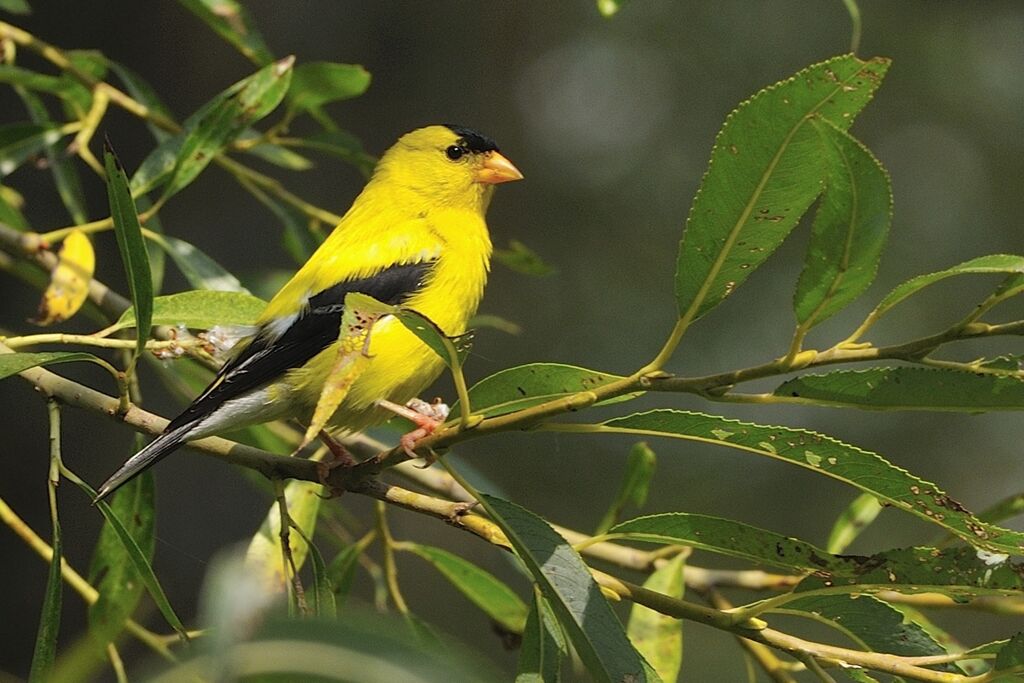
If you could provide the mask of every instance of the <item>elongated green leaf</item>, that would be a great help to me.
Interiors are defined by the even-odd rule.
[[[67,362],[79,361],[98,362],[97,357],[91,354],[82,352],[46,352],[22,353],[0,353],[0,379],[12,376],[34,367]]]
[[[164,198],[171,196],[190,184],[222,150],[252,124],[266,116],[280,103],[288,89],[295,57],[288,57],[265,67],[248,78],[218,96],[218,100],[186,133],[177,154],[176,164],[163,194]]]
[[[609,529],[606,535],[611,539],[636,540],[668,544],[681,544],[754,562],[758,564],[775,566],[799,572],[826,570],[840,574],[854,572],[855,560],[833,555],[809,543],[735,521],[711,516],[686,513],[664,513],[627,520]]]
[[[842,553],[856,539],[865,528],[873,522],[883,507],[874,495],[867,493],[862,493],[854,499],[851,503],[838,517],[830,533],[826,548],[830,553]]]
[[[931,285],[951,277],[968,274],[1024,274],[1024,256],[996,254],[971,259],[948,269],[918,276],[911,279],[894,288],[876,307],[868,317],[869,321],[876,320],[910,296]]]
[[[99,591],[99,599],[89,607],[89,620],[90,634],[101,649],[115,640],[136,608],[145,588],[135,564],[111,525],[103,525],[92,557],[89,573],[89,583]],[[151,563],[155,547],[155,531],[154,480],[151,472],[147,471],[124,486],[115,493],[110,504],[112,514],[123,521],[127,532],[133,537],[146,561]],[[142,447],[141,439],[136,439],[138,448]]]
[[[47,165],[51,172],[59,195],[70,217],[75,224],[85,223],[88,215],[85,204],[85,199],[79,175],[75,166],[67,152],[54,144],[46,146]],[[15,87],[16,91],[24,103],[34,123],[45,126],[52,126],[56,125],[51,119],[48,111],[40,98],[34,93],[23,87]]]
[[[349,163],[361,171],[363,175],[368,177],[376,165],[376,158],[366,152],[358,138],[344,130],[330,130],[320,132],[304,139],[303,146],[315,150],[329,154]]]
[[[328,565],[327,572],[335,593],[336,600],[338,607],[342,607],[351,589],[359,557],[365,552],[374,539],[374,535],[368,535],[358,541],[342,549]]]
[[[934,484],[923,480],[893,465],[878,455],[846,444],[833,438],[809,431],[775,426],[764,426],[693,412],[670,410],[656,410],[610,420],[600,425],[580,425],[579,431],[619,432],[647,436],[664,436],[721,445],[785,461],[853,485],[900,509],[942,526],[968,542],[994,552],[1018,555],[1024,553],[1024,534],[981,522]],[[557,425],[563,432],[572,429],[569,425]]]
[[[325,62],[312,62],[299,65],[296,69],[288,95],[289,107],[295,111],[306,111],[331,102],[353,98],[363,94],[370,85],[371,75],[360,65]]]
[[[324,234],[314,230],[315,223],[305,214],[292,205],[286,204],[265,193],[254,185],[248,185],[246,189],[275,215],[284,227],[283,244],[296,263],[303,264],[307,261],[324,239]]]
[[[493,255],[494,260],[513,271],[522,274],[537,277],[545,277],[553,274],[558,271],[549,265],[535,252],[518,240],[510,240],[508,248],[504,249],[495,249]]]
[[[21,67],[5,64],[0,64],[0,83],[4,83],[25,88],[37,92],[43,92],[54,95],[61,96],[65,94],[65,84],[61,78],[54,76],[40,73]]]
[[[803,328],[808,329],[830,317],[860,296],[874,279],[890,227],[892,215],[892,193],[888,174],[871,152],[852,136],[823,119],[812,119],[813,128],[818,132],[825,153],[826,169],[826,186],[816,214],[803,270],[798,281],[794,302],[797,320]]]
[[[596,388],[624,378],[618,376],[569,365],[550,363],[535,363],[503,370],[480,381],[469,390],[470,401],[474,413],[490,417],[507,414],[562,397]],[[609,403],[632,399],[636,395],[627,395],[603,402]],[[452,409],[453,415],[457,413],[457,404]]]
[[[197,247],[186,241],[166,235],[151,235],[147,237],[162,247],[172,259],[189,284],[198,289],[215,291],[248,293],[237,278]]]
[[[799,615],[808,615],[831,624],[843,631],[864,648],[871,651],[910,657],[943,655],[948,652],[917,624],[906,620],[903,614],[889,605],[869,595],[853,596],[845,595],[822,595],[803,597],[787,603],[776,612]],[[951,671],[957,670],[949,665],[942,665],[940,670]]]
[[[484,495],[481,501],[492,518],[501,528],[554,610],[561,624],[566,628],[577,651],[595,680],[613,682],[628,680],[639,682],[653,680],[647,674],[643,659],[630,644],[621,625],[579,555],[543,520],[521,507],[500,499]]]
[[[491,618],[509,632],[519,633],[523,631],[527,614],[527,607],[523,602],[511,589],[488,572],[454,554],[438,548],[412,543],[402,546],[430,563],[461,592]]]
[[[777,396],[791,397],[828,405],[887,410],[930,410],[968,412],[975,413],[996,410],[1024,410],[1024,380],[1012,376],[915,367],[878,367],[855,371],[839,371],[822,374],[807,374],[789,380],[778,387],[773,393]]]
[[[184,626],[173,609],[146,556],[133,536],[111,509],[105,501],[96,501],[95,505],[99,510],[120,541],[152,599],[168,624],[180,635],[183,640],[188,639]],[[79,485],[95,500],[95,491],[83,483]]]
[[[44,152],[48,146],[53,145],[66,135],[54,124],[17,123],[0,126],[0,178],[5,177],[14,171],[31,156]]]
[[[288,148],[280,145],[266,142],[262,142],[245,150],[246,153],[262,159],[279,167],[295,171],[303,171],[315,167],[312,161]],[[259,133],[253,130],[254,135]],[[239,138],[244,139],[245,135]]]
[[[273,57],[246,8],[236,0],[179,0],[180,4],[197,16],[223,39],[252,61],[262,66],[272,61]]]
[[[56,656],[57,640],[61,621],[63,584],[61,574],[61,567],[63,560],[63,541],[59,522],[55,517],[53,523],[52,556],[49,567],[46,588],[42,606],[33,656],[29,676],[29,683],[46,683],[50,682]]]
[[[631,609],[627,630],[627,634],[633,644],[664,681],[677,681],[681,666],[683,654],[683,640],[682,621],[635,603]],[[683,598],[685,587],[683,574],[685,554],[678,554],[651,575],[644,584],[644,588],[675,598]]]
[[[134,358],[144,351],[146,341],[150,335],[153,303],[153,283],[145,242],[142,235],[137,209],[131,195],[126,175],[114,152],[108,146],[104,153],[107,178],[107,192],[118,245],[129,286],[133,307],[136,312],[137,342]]]
[[[301,536],[308,548],[311,561],[313,578],[312,604],[314,616],[335,618],[337,612],[334,587],[331,582],[327,566],[320,551],[313,542],[312,538],[308,536],[300,528],[292,530]]]
[[[607,511],[596,529],[595,534],[601,534],[616,523],[628,504],[632,503],[638,510],[645,504],[651,480],[654,474],[656,463],[656,455],[646,442],[638,442],[631,450],[627,460],[626,472],[614,501]]]
[[[1024,493],[1019,493],[1007,497],[979,513],[978,518],[988,522],[998,522],[1015,517],[1024,513]]]
[[[1008,561],[1007,555],[997,555],[964,546],[946,550],[924,547],[907,548],[882,552],[870,557],[836,556],[844,561],[844,565],[823,567],[800,582],[794,592],[826,594],[847,593],[862,593],[891,589],[909,593],[938,592],[957,598],[967,598],[980,595],[1020,595],[1024,590],[1024,566]]]
[[[534,601],[526,619],[517,667],[516,683],[559,683],[561,662],[565,654],[565,643],[559,641],[560,629],[551,612],[550,606],[540,593],[534,595]]]
[[[676,278],[676,295],[680,316],[693,320],[708,312],[736,289],[779,246],[822,189],[823,167],[819,139],[809,121],[818,116],[845,130],[873,95],[890,63],[881,57],[864,62],[849,54],[808,67],[789,79],[761,91],[731,113],[715,141],[708,169],[691,209],[680,248]]]
[[[261,299],[245,293],[204,290],[195,290],[155,298],[153,304],[152,325],[184,326],[191,329],[207,330],[217,325],[228,326],[252,326],[266,305]],[[119,329],[129,328],[135,325],[134,308],[129,308],[116,323]]]
[[[425,316],[411,309],[399,309],[394,312],[394,316],[409,330],[436,353],[450,367],[461,367],[467,358],[472,345],[474,333],[470,331],[455,337],[450,337],[435,323]]]

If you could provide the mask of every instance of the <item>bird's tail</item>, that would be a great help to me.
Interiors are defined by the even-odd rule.
[[[189,424],[162,434],[129,459],[101,485],[93,502],[98,502],[106,498],[117,489],[172,452],[185,442],[193,425]]]

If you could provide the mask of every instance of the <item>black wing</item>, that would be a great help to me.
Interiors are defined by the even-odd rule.
[[[393,266],[370,277],[342,282],[311,297],[308,307],[284,333],[274,339],[259,333],[238,355],[227,362],[209,388],[166,427],[167,432],[201,419],[211,414],[226,402],[277,378],[287,370],[301,366],[338,339],[346,294],[354,292],[364,294],[390,305],[400,304],[421,288],[433,268],[433,262]]]

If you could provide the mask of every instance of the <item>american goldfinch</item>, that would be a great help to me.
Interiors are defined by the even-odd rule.
[[[476,311],[486,283],[492,246],[484,218],[496,184],[522,179],[520,171],[500,153],[493,140],[469,128],[449,124],[424,127],[402,136],[381,158],[368,183],[328,238],[271,300],[257,322],[256,332],[241,342],[208,388],[152,442],[125,462],[98,490],[98,501],[186,442],[230,429],[289,416],[307,417],[313,412],[336,357],[345,298],[348,293],[363,293],[388,305],[402,304],[424,315],[450,335],[461,334]],[[426,388],[444,368],[441,358],[396,320],[386,317],[372,326],[368,344],[369,360],[329,422],[335,427],[354,432],[385,420],[389,415],[378,402],[404,404]]]

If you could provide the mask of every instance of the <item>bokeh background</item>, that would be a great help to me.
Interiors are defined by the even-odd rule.
[[[556,361],[627,373],[653,356],[674,322],[672,283],[678,241],[715,134],[727,113],[753,91],[849,47],[849,20],[839,0],[704,3],[634,0],[614,20],[601,19],[590,0],[432,3],[250,0],[246,3],[275,54],[364,64],[374,77],[366,96],[331,106],[337,120],[378,154],[405,130],[435,121],[461,122],[492,134],[528,180],[499,190],[489,220],[497,245],[519,238],[558,270],[539,280],[496,267],[482,310],[518,322],[522,335],[482,330],[467,369],[471,381],[526,361]],[[844,336],[891,286],[909,277],[986,253],[1021,253],[1024,206],[1024,5],[1014,0],[979,3],[863,0],[863,56],[884,55],[895,61],[886,83],[852,129],[890,169],[895,193],[895,227],[876,282],[863,301],[816,330],[808,343],[826,345]],[[1024,487],[1024,426],[1018,414],[877,413],[823,409],[707,405],[692,397],[663,395],[604,410],[608,414],[657,405],[683,407],[818,430],[881,453],[976,509]],[[253,71],[249,63],[175,2],[81,2],[34,1],[34,15],[12,20],[63,48],[95,48],[141,72],[182,119],[224,87]],[[791,466],[746,454],[685,443],[654,442],[660,464],[647,509],[725,515],[822,544],[835,517],[856,493],[852,489]],[[488,482],[484,486],[567,526],[592,529],[617,487],[630,440],[566,435],[510,434],[465,444],[458,456]],[[178,611],[193,615],[199,583],[217,549],[249,538],[267,510],[268,498],[230,467],[185,451],[160,464],[156,570]],[[791,298],[807,238],[806,224],[736,294],[691,330],[669,369],[700,374],[758,363],[785,352],[792,329]],[[191,241],[248,282],[294,267],[281,247],[279,223],[226,175],[212,168],[161,212],[165,231]],[[0,495],[40,532],[48,529],[45,487],[47,456],[45,408],[26,384],[13,379],[0,384]],[[8,531],[0,528],[0,677],[26,675],[45,581],[44,565]],[[512,670],[516,654],[503,651],[483,616],[415,559],[402,559],[403,585],[414,610]],[[981,278],[947,283],[903,306],[869,335],[873,341],[896,341],[936,330],[960,317],[995,283]],[[131,435],[90,415],[66,411],[65,460],[96,484],[130,453]],[[745,680],[745,664],[727,635],[686,623],[685,680]],[[392,516],[397,535],[452,548],[513,582],[517,580],[500,553],[443,524],[397,510]],[[324,158],[313,171],[275,173],[306,199],[341,213],[362,186],[355,170]],[[69,561],[84,569],[101,518],[74,489],[60,495]],[[27,216],[40,231],[68,222],[45,173],[26,167],[8,180],[28,198]],[[931,540],[934,529],[888,510],[851,550],[868,552]],[[142,125],[115,111],[102,125],[131,171],[152,146]],[[0,272],[0,326],[25,330],[39,294]],[[937,617],[972,643],[1006,634],[1007,623],[958,612]],[[112,235],[98,237],[99,277],[124,291]],[[63,638],[71,643],[84,626],[84,608],[71,592],[66,593]],[[948,351],[956,359],[1023,350],[1019,338]],[[149,408],[168,415],[181,407],[151,378],[143,378]],[[90,217],[106,216],[103,186],[89,178]],[[26,120],[17,100],[1,94],[2,122]],[[365,516],[369,506],[353,496],[330,502]],[[165,292],[187,288],[170,267]],[[73,368],[74,375],[103,386],[103,375]],[[1023,309],[1009,306],[994,317],[1015,320]],[[698,553],[695,563],[736,566]],[[366,600],[368,580],[363,575],[356,593]],[[131,662],[146,655],[128,644]],[[452,393],[443,380],[434,393]]]

